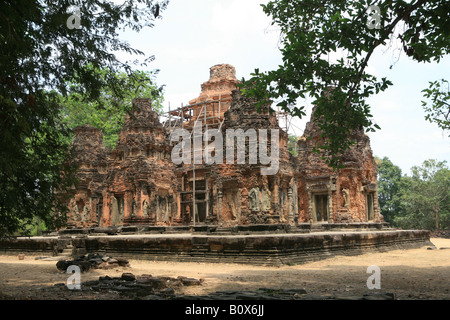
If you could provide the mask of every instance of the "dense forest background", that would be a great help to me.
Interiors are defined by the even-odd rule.
[[[378,195],[380,211],[384,217],[392,226],[407,229],[425,229],[430,230],[449,229],[450,225],[450,171],[446,161],[439,161],[432,159],[425,161],[419,166],[415,166],[411,168],[411,175],[403,174],[401,169],[393,163],[387,156],[383,158],[375,158],[378,165]]]

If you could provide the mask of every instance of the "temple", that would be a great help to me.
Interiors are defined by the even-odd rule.
[[[69,210],[68,227],[81,228],[139,225],[162,226],[193,225],[213,225],[222,226],[286,224],[328,224],[384,222],[378,208],[377,181],[377,167],[371,150],[369,137],[362,130],[353,134],[354,145],[343,156],[344,169],[331,169],[313,148],[321,138],[313,113],[302,136],[298,138],[294,152],[290,149],[288,134],[279,124],[278,114],[267,105],[257,109],[253,100],[241,94],[233,65],[222,64],[211,67],[209,81],[202,84],[199,97],[190,101],[186,106],[159,115],[153,110],[150,99],[134,98],[132,114],[127,117],[115,149],[110,152],[104,148],[101,131],[89,125],[76,128],[72,148],[76,154],[73,161],[78,167],[77,176],[79,182],[68,204]],[[226,161],[233,157],[234,162]]]

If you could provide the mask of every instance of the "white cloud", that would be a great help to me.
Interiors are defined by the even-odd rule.
[[[265,26],[269,26],[271,21],[269,17],[265,15],[260,5],[260,0],[236,0],[228,1],[217,2],[213,7],[212,12],[211,25],[213,29],[213,32],[219,32],[218,37],[224,37],[230,40],[243,39],[247,39],[254,36],[260,36],[264,35]]]

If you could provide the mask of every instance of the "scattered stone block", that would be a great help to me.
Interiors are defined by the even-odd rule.
[[[128,259],[120,258],[114,259],[108,256],[103,256],[97,253],[90,253],[82,256],[77,257],[72,260],[62,260],[58,261],[56,265],[57,269],[61,271],[66,272],[67,268],[72,265],[76,265],[80,267],[83,273],[92,269],[110,269],[118,267],[130,267]]]
[[[199,279],[189,278],[180,276],[176,279],[179,279],[184,286],[189,286],[200,285],[203,281],[203,279]]]
[[[153,300],[170,299],[175,298],[176,294],[175,289],[176,288],[183,284],[179,278],[163,277],[153,277],[150,275],[144,275],[136,276],[131,273],[123,273],[120,277],[100,276],[98,280],[89,281],[82,284],[84,290],[92,290],[98,292],[115,292],[133,299]],[[181,277],[184,281],[190,285],[199,285],[204,281],[191,278]]]
[[[129,281],[135,281],[136,279],[135,275],[134,275],[131,273],[123,273],[121,277],[122,280]]]

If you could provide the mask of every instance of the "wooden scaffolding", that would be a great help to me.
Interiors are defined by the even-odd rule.
[[[180,214],[183,222],[192,224],[201,223],[214,218],[209,216],[212,208],[211,188],[209,187],[208,178],[210,174],[210,167],[203,164],[196,164],[193,160],[191,165],[182,164],[177,168],[179,180],[180,189]],[[190,135],[191,143],[196,137],[194,127],[201,128],[201,134],[210,129],[216,129],[220,131],[223,125],[225,118],[225,113],[231,105],[232,98],[229,94],[224,96],[220,95],[214,99],[206,100],[184,106],[183,104],[179,109],[171,110],[169,104],[169,111],[162,114],[166,120],[163,124],[170,135],[175,129],[185,129],[190,131]],[[288,130],[288,113],[278,111],[276,113],[277,120],[285,119],[286,133]],[[202,142],[201,154],[203,155],[205,148]]]

